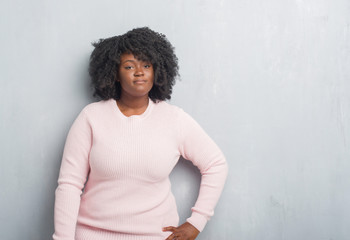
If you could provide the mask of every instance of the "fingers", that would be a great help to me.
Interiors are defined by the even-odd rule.
[[[178,240],[182,239],[182,238],[174,234],[170,234],[172,235],[168,236],[169,237],[165,239],[167,240]]]
[[[177,228],[172,226],[167,226],[169,227],[165,227],[161,230],[163,230],[163,232],[168,231],[174,232]]]
[[[163,230],[163,232],[168,231],[173,232],[172,234],[168,236],[169,237],[165,239],[167,240],[172,240],[181,239],[179,238],[178,238],[174,232],[175,230],[176,232],[177,228],[172,226],[167,226],[169,227],[165,227],[161,230]]]
[[[167,240],[185,240],[183,239],[190,240],[194,240],[197,236],[199,233],[199,231],[191,224],[187,222],[178,227],[169,226],[162,229],[165,233],[165,231],[169,231],[173,233],[171,234],[165,239]]]

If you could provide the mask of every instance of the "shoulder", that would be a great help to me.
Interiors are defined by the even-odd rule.
[[[157,109],[164,111],[177,111],[182,108],[165,101],[157,101],[157,102],[153,104],[155,105]]]
[[[113,99],[108,99],[110,100],[102,100],[95,102],[90,103],[86,105],[82,108],[81,113],[83,113],[88,117],[102,115],[109,111],[110,111]]]
[[[177,117],[181,116],[184,112],[184,110],[180,107],[172,104],[165,101],[159,101],[153,105],[155,106],[154,108],[155,112],[156,112],[163,115],[167,115],[171,117]]]
[[[189,113],[188,113],[182,108],[176,105],[174,105],[164,101],[160,101],[155,104],[155,114],[160,114],[158,115],[164,116],[161,118],[165,118],[163,117],[166,116],[173,121],[176,121],[178,124],[190,122],[194,121],[194,120],[190,115]]]

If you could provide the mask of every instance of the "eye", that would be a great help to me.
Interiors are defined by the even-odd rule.
[[[143,67],[147,68],[151,68],[151,64],[147,64]]]
[[[132,66],[125,66],[124,69],[128,70],[132,68]]]

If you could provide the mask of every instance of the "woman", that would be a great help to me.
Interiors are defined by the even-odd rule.
[[[165,99],[170,99],[175,78],[178,74],[178,64],[172,46],[164,35],[155,32],[148,28],[136,28],[123,35],[101,40],[93,45],[95,48],[91,55],[89,71],[94,89],[94,96],[99,96],[102,100],[89,104],[83,108],[71,127],[66,140],[56,192],[55,211],[55,232],[52,239],[59,240],[114,240],[129,239],[146,240],[195,239],[214,212],[214,208],[221,193],[227,174],[227,165],[223,154],[214,142],[192,118],[180,108],[166,103]],[[182,225],[178,226],[179,219],[169,179],[169,175],[181,155],[189,160],[200,169],[202,176],[199,195],[190,217]]]

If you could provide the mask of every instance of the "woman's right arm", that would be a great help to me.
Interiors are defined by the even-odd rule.
[[[86,181],[89,170],[89,155],[92,143],[92,132],[91,127],[84,109],[83,109],[75,120],[71,127],[67,136],[62,159],[58,182],[58,186],[55,192],[54,223],[55,231],[53,235],[53,240],[74,240],[76,225],[80,203],[80,199],[84,185]]]

